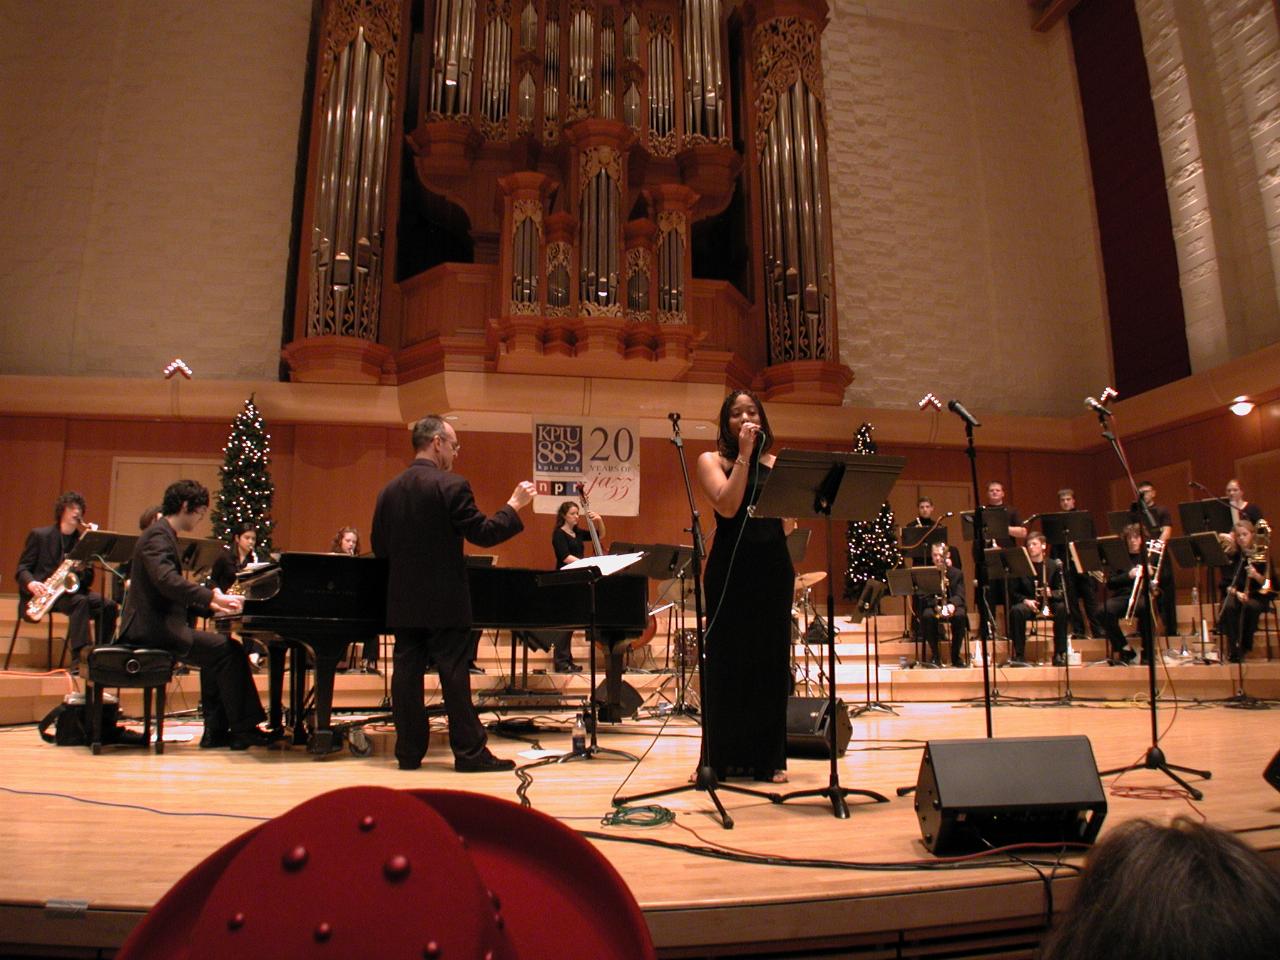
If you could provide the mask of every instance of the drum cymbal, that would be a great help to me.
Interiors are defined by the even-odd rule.
[[[809,588],[825,579],[828,574],[824,571],[816,571],[798,575],[795,580],[795,588],[797,591]]]

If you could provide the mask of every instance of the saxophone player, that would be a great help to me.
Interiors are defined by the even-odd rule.
[[[1228,553],[1233,562],[1223,568],[1222,582],[1225,597],[1219,616],[1219,625],[1228,640],[1228,652],[1231,663],[1241,662],[1252,649],[1254,636],[1261,615],[1271,605],[1275,575],[1269,554],[1269,531],[1267,538],[1268,550],[1260,550],[1255,525],[1247,519],[1240,519],[1233,528],[1233,544]]]
[[[951,666],[956,667],[966,666],[962,653],[962,645],[967,627],[967,616],[965,602],[965,586],[963,572],[952,564],[947,543],[938,542],[931,545],[931,561],[943,572],[943,590],[941,595],[923,600],[920,614],[923,637],[928,646],[932,664],[941,666],[939,643],[943,624],[949,624],[951,629]]]
[[[1009,623],[1013,652],[1010,665],[1026,665],[1025,656],[1026,624],[1038,616],[1052,620],[1054,640],[1053,666],[1066,666],[1068,613],[1062,594],[1062,563],[1046,556],[1046,540],[1041,532],[1033,532],[1027,538],[1025,546],[1034,574],[1033,578],[1011,578],[1009,582],[1010,600]]]
[[[56,501],[54,507],[54,524],[30,530],[16,570],[20,607],[24,612],[31,599],[44,597],[49,589],[44,582],[59,569],[67,555],[79,541],[84,527],[85,501],[82,495],[74,491],[66,491]],[[118,609],[115,602],[89,590],[92,579],[92,567],[76,574],[80,584],[78,589],[62,593],[53,603],[51,610],[68,617],[67,638],[70,649],[70,673],[78,674],[80,652],[90,645],[90,622],[97,623],[97,643],[108,642],[114,635]]]

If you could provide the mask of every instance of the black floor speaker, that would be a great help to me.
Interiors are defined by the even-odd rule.
[[[1106,815],[1107,803],[1089,740],[1082,736],[927,741],[914,798],[925,848],[938,855],[963,854],[1016,843],[1093,843]]]
[[[1280,791],[1280,752],[1277,752],[1268,765],[1264,772],[1264,777],[1269,784],[1275,789]]]
[[[789,697],[787,707],[786,734],[786,753],[787,757],[830,759],[828,732],[829,701],[825,698]],[[848,710],[842,700],[836,700],[836,740],[837,756],[842,756],[846,750],[851,736],[852,726]]]

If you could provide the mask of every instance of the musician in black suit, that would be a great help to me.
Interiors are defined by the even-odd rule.
[[[51,576],[79,541],[86,506],[84,498],[77,492],[67,491],[55,501],[54,524],[30,530],[16,570],[20,604],[24,609],[30,600],[46,593],[44,581]],[[115,602],[89,590],[93,577],[92,566],[76,572],[80,580],[79,590],[72,592],[65,592],[54,601],[51,610],[68,617],[67,637],[70,648],[70,672],[76,675],[81,651],[90,644],[90,622],[97,623],[97,643],[109,642],[114,635],[118,609]]]
[[[1011,548],[1027,537],[1027,527],[1023,524],[1018,509],[1005,501],[1005,488],[1000,480],[992,480],[986,485],[987,503],[983,509],[1004,509],[1007,513],[1009,534],[998,538],[988,538],[987,547]],[[986,604],[979,601],[980,632],[991,639],[997,631],[988,620],[988,611],[994,618],[996,608],[1007,605],[1012,611],[1012,600],[1003,581],[988,584]]]
[[[967,617],[965,597],[965,584],[962,570],[952,564],[947,543],[938,542],[931,545],[931,560],[943,571],[946,583],[943,594],[935,597],[922,598],[920,615],[923,637],[929,648],[931,661],[934,665],[941,666],[939,642],[943,624],[949,624],[951,629],[951,666],[956,667],[965,667],[962,646],[967,627]]]
[[[392,707],[397,736],[395,751],[401,769],[418,769],[428,748],[428,728],[424,702],[424,671],[429,656],[437,666],[457,771],[478,772],[513,769],[514,762],[497,758],[486,749],[487,737],[471,699],[468,663],[472,653],[470,595],[463,550],[463,541],[490,548],[524,529],[517,512],[532,501],[535,487],[527,481],[518,484],[506,504],[490,517],[478,510],[469,481],[451,471],[460,447],[454,428],[439,416],[427,416],[413,424],[414,461],[382,490],[377,500],[370,535],[374,554],[388,559],[387,626],[395,635]]]
[[[1107,599],[1100,609],[1100,615],[1110,646],[1109,662],[1113,665],[1129,664],[1138,658],[1138,653],[1129,645],[1120,622],[1128,607],[1131,596],[1134,596],[1135,582],[1141,574],[1144,541],[1142,527],[1135,522],[1125,527],[1122,535],[1125,541],[1129,557],[1128,567],[1113,571],[1107,579]],[[1138,586],[1138,601],[1135,605],[1135,613],[1140,629],[1145,630],[1145,622],[1150,616],[1150,608]]]
[[[1050,556],[1063,563],[1067,583],[1069,600],[1069,617],[1072,634],[1080,638],[1085,636],[1086,621],[1092,637],[1101,637],[1104,632],[1100,617],[1100,606],[1097,596],[1097,585],[1100,581],[1079,567],[1069,544],[1055,544],[1050,546]],[[1058,491],[1059,512],[1073,512],[1079,509],[1072,488],[1063,488]]]
[[[1009,625],[1013,650],[1012,665],[1025,665],[1026,624],[1040,615],[1047,603],[1053,626],[1054,642],[1053,666],[1065,666],[1068,647],[1067,638],[1068,615],[1062,589],[1062,566],[1060,562],[1046,556],[1046,540],[1042,533],[1034,532],[1027,537],[1025,548],[1030,559],[1035,577],[1009,578]]]
[[[208,509],[209,491],[195,480],[181,480],[166,488],[161,509],[162,516],[140,535],[131,560],[131,581],[121,622],[121,643],[137,648],[156,648],[170,651],[179,659],[200,668],[201,697],[205,719],[205,733],[200,745],[205,748],[227,746],[236,751],[271,742],[271,737],[257,727],[265,716],[253,682],[247,656],[241,644],[222,634],[196,630],[189,625],[188,612],[192,608],[224,614],[240,613],[242,599],[184,578],[178,551],[178,534],[192,532]]]

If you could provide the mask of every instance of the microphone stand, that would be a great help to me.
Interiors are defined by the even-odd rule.
[[[972,549],[976,575],[976,596],[980,604],[987,605],[988,576],[985,558],[985,526],[976,466],[976,451],[974,441],[974,427],[980,424],[954,400],[947,406],[965,421],[967,447],[966,454],[969,460],[972,492],[975,506],[973,526],[973,545]],[[987,645],[990,641],[994,650],[994,641],[980,631],[979,642],[982,653],[984,713],[987,739],[993,738],[991,662]],[[994,623],[990,610],[987,606],[988,623]],[[994,627],[986,632],[990,635]]]
[[[1140,762],[1099,772],[1101,777],[1142,769],[1158,770],[1178,784],[1195,800],[1201,800],[1204,793],[1189,784],[1175,772],[1188,773],[1206,780],[1211,779],[1211,772],[1168,763],[1159,742],[1154,626],[1155,608],[1151,590],[1152,585],[1148,549],[1144,537],[1140,567],[1141,590],[1145,591],[1146,617],[1138,617],[1143,647],[1143,655],[1148,671],[1148,691],[1151,739],[1149,748]],[[1142,512],[1148,529],[1158,529],[1150,507],[1138,491],[1138,487],[1119,438],[1108,422],[1112,415],[1105,407],[1090,405],[1099,418],[1103,436],[1110,444],[1128,480],[1134,500]]]
[[[709,705],[708,692],[711,685],[707,681],[707,663],[703,622],[702,574],[704,555],[704,543],[698,511],[684,453],[684,446],[679,424],[680,413],[669,413],[673,434],[671,438],[680,467],[690,511],[691,525],[687,530],[692,536],[693,554],[690,566],[695,608],[695,633],[701,697],[700,707],[701,729],[698,765],[694,782],[626,797],[614,798],[613,805],[620,807],[639,801],[696,790],[707,793],[719,815],[722,827],[727,830],[733,828],[734,822],[718,797],[720,790],[781,802],[780,794],[720,783],[709,761],[707,722],[713,705]]]

